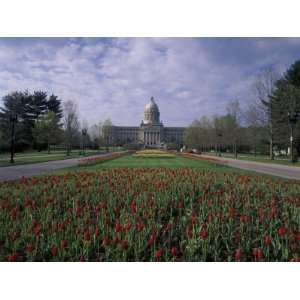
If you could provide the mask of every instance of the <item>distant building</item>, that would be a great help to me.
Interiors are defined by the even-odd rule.
[[[183,135],[185,128],[183,127],[164,127],[163,123],[160,120],[160,114],[158,106],[152,97],[149,103],[145,107],[144,114],[144,118],[141,123],[139,127],[123,126],[112,126],[111,130],[111,134],[109,139],[111,143],[119,145],[130,144],[134,144],[151,148],[162,147],[166,144],[172,143],[181,146],[183,143]]]

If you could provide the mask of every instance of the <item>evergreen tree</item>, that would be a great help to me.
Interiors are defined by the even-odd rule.
[[[30,94],[26,91],[24,92],[14,92],[7,95],[2,98],[3,102],[3,107],[0,108],[0,125],[2,133],[4,139],[8,141],[10,140],[11,128],[11,124],[10,119],[12,115],[17,115],[17,124],[15,124],[15,136],[16,144],[17,148],[22,148],[30,146],[32,141],[31,128],[30,124],[28,122],[29,117],[28,114],[28,109],[30,101]]]
[[[296,62],[292,64],[288,70],[286,72],[283,78],[283,82],[284,81],[287,83],[297,87],[300,87],[300,60],[297,60]]]
[[[28,107],[27,112],[29,119],[33,122],[33,126],[34,126],[34,122],[39,119],[39,117],[46,113],[47,107],[47,93],[42,91],[35,91],[30,97],[30,102]]]
[[[56,95],[52,94],[53,95],[50,95],[48,100],[46,104],[47,106],[47,110],[50,111],[54,112],[56,116],[59,120],[63,117],[63,110],[61,106],[61,101]]]

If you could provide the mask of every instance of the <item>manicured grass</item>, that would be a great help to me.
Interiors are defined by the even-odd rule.
[[[125,156],[120,158],[105,162],[90,168],[96,168],[94,169],[103,168],[114,168],[118,167],[125,168],[123,167],[136,168],[146,168],[163,167],[172,168],[193,167],[200,168],[207,167],[211,167],[213,164],[202,161],[195,160],[189,159],[183,157],[177,156],[171,159],[167,158],[143,158],[135,157],[132,155],[128,155],[130,156]],[[220,167],[219,165],[215,167]]]
[[[114,159],[109,161],[86,167],[74,167],[63,170],[63,172],[72,170],[77,171],[94,171],[103,169],[118,168],[183,168],[197,168],[197,169],[213,171],[213,172],[226,174],[227,173],[248,174],[252,174],[256,175],[256,172],[238,169],[215,163],[210,161],[200,160],[189,158],[183,157],[177,154],[173,159],[167,158],[139,158],[132,155],[128,155],[120,158]],[[262,174],[262,176],[277,178],[272,176]]]
[[[72,167],[53,172],[56,174],[63,174],[67,173],[71,171],[79,172],[84,171],[98,171],[106,169],[117,168],[134,168],[137,170],[143,168],[194,168],[199,169],[205,171],[209,171],[214,172],[223,176],[227,174],[233,174],[260,176],[265,178],[269,178],[275,180],[288,181],[288,179],[280,178],[276,176],[265,174],[258,173],[254,171],[246,170],[235,168],[220,164],[211,161],[189,158],[178,155],[171,159],[169,158],[138,158],[133,155],[129,155],[118,158],[97,164],[89,166]]]
[[[0,167],[18,165],[35,163],[51,161],[56,160],[60,160],[79,157],[83,157],[80,155],[78,150],[73,150],[69,156],[67,156],[65,151],[53,151],[49,154],[45,151],[38,152],[34,152],[16,153],[15,158],[15,162],[16,163],[12,164],[9,162],[10,158],[9,154],[4,154],[0,155]],[[85,156],[94,155],[100,153],[100,151],[96,150],[86,150],[86,152]]]

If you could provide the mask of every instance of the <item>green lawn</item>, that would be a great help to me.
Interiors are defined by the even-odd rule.
[[[15,162],[16,163],[12,164],[9,162],[10,158],[10,155],[6,153],[7,154],[1,154],[0,157],[0,167],[16,165],[28,164],[33,163],[43,162],[55,160],[60,160],[79,157],[83,156],[81,155],[80,155],[78,150],[73,150],[69,156],[66,155],[66,151],[60,150],[58,151],[53,151],[49,154],[48,155],[47,151],[36,152],[38,151],[32,152],[16,153],[15,158]],[[100,153],[100,151],[96,150],[87,150],[86,152],[86,156],[93,155]]]
[[[208,170],[219,173],[228,173],[251,174],[257,175],[258,173],[250,171],[234,168],[208,161],[197,159],[188,158],[177,155],[173,158],[140,158],[129,155],[102,163],[97,164],[92,166],[84,167],[73,167],[63,170],[63,173],[67,171],[95,171],[103,169],[112,168],[195,168],[204,170]],[[267,177],[278,178],[270,175],[260,174],[258,175]]]
[[[190,167],[202,167],[206,166],[211,165],[204,161],[189,159],[183,157],[177,156],[173,158],[144,158],[134,157],[133,155],[123,156],[123,157],[119,158],[99,164],[90,167],[90,169],[106,168],[125,167],[136,168],[159,167],[169,167],[173,168]]]

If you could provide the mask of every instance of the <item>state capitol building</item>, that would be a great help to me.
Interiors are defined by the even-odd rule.
[[[158,147],[162,147],[166,144],[170,143],[174,143],[179,145],[183,145],[183,135],[185,128],[183,127],[165,127],[160,120],[160,114],[158,106],[152,97],[149,103],[145,107],[144,113],[144,117],[139,127],[123,126],[112,126],[111,133],[109,138],[111,143],[116,144],[131,144],[142,145],[146,147],[154,148]]]

